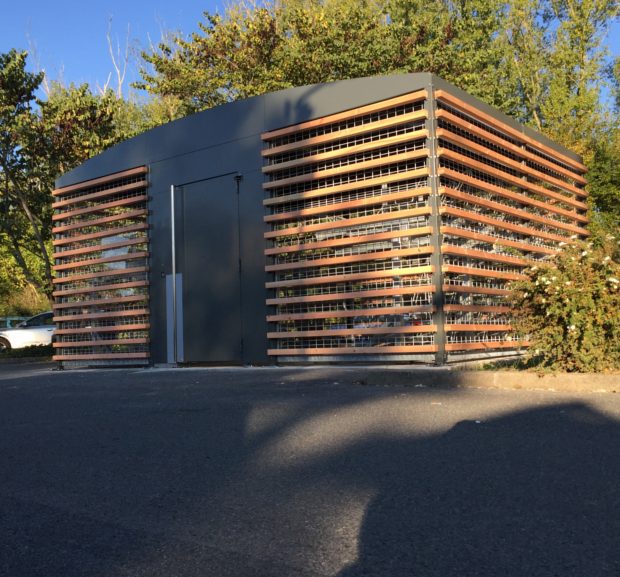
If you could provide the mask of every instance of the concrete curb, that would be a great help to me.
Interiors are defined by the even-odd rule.
[[[287,366],[241,367],[156,367],[154,371],[162,370],[249,371],[273,371],[277,376],[294,382],[297,377],[305,374],[314,381],[319,381],[362,386],[402,386],[423,388],[449,389],[462,388],[518,390],[542,390],[562,392],[603,393],[611,393],[620,392],[620,373],[610,374],[593,374],[565,373],[540,375],[529,371],[483,371],[455,369],[451,367],[431,367],[395,365],[379,366],[305,365]]]
[[[620,374],[588,374],[566,373],[540,375],[533,372],[521,371],[468,371],[448,369],[437,369],[431,370],[417,369],[405,371],[391,370],[380,371],[371,369],[367,370],[362,369],[358,373],[362,380],[359,384],[394,385],[441,388],[473,388],[525,390],[544,390],[561,392],[608,393],[620,392]]]
[[[586,374],[572,373],[546,374],[542,375],[527,371],[494,371],[454,369],[450,367],[393,366],[369,366],[305,365],[307,366],[225,367],[168,367],[142,368],[143,372],[152,370],[154,378],[159,371],[237,371],[244,373],[255,371],[274,373],[274,378],[294,382],[304,375],[314,381],[362,386],[399,386],[419,388],[454,389],[542,390],[556,392],[587,393],[613,393],[620,392],[620,373],[603,374],[599,373]],[[16,365],[54,368],[56,364],[47,359],[0,359],[0,367]],[[82,369],[92,371],[107,369],[102,367]],[[115,371],[124,370],[118,366]]]
[[[0,358],[0,366],[5,365],[17,365],[15,364],[24,365],[34,365],[34,364],[38,365],[46,363],[50,364],[54,364],[50,357],[9,357],[5,358]]]

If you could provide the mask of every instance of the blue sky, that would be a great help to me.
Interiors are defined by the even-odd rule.
[[[92,2],[80,0],[11,0],[3,6],[0,24],[0,52],[6,52],[11,48],[28,49],[33,57],[33,65],[45,70],[52,79],[62,78],[65,83],[77,83],[88,82],[92,87],[103,86],[109,74],[113,69],[108,50],[106,35],[111,21],[112,38],[124,47],[128,26],[131,49],[146,48],[149,44],[149,36],[155,43],[159,40],[162,30],[179,30],[186,34],[195,31],[204,11],[222,11],[225,1],[205,0],[200,2],[185,0],[96,0]],[[138,78],[134,63],[134,70],[127,71],[132,80]]]
[[[112,38],[124,46],[129,25],[130,46],[135,53],[149,45],[149,38],[155,42],[159,40],[162,30],[182,31],[185,35],[195,31],[204,11],[222,11],[228,0],[204,0],[200,2],[184,0],[97,0],[91,3],[83,0],[12,0],[2,7],[3,18],[0,22],[0,52],[6,52],[12,47],[30,50],[32,57],[31,65],[45,70],[52,79],[62,79],[66,84],[88,82],[94,89],[104,85],[109,73],[113,71],[106,38],[107,31],[110,25]],[[612,54],[620,55],[620,23],[616,22],[609,34],[607,42]],[[138,79],[135,57],[132,68],[128,70],[127,77],[128,82]]]

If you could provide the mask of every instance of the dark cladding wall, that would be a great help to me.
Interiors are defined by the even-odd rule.
[[[506,341],[500,301],[492,301],[494,332],[482,325],[491,317],[467,307],[483,305],[479,295],[505,296],[505,288],[470,288],[517,275],[532,254],[552,255],[554,244],[516,255],[500,253],[493,244],[516,248],[541,247],[540,236],[528,243],[526,221],[547,235],[583,234],[581,201],[567,197],[584,195],[579,158],[428,73],[361,79],[287,90],[229,104],[159,127],[104,152],[58,180],[60,189],[141,166],[148,170],[150,361],[264,363],[287,359],[352,358],[358,347],[363,358],[444,361],[452,346],[465,341],[469,350],[497,348],[484,343]],[[470,210],[480,221],[494,217],[495,232],[469,231],[455,211]],[[376,122],[385,122],[379,143],[364,142]],[[539,213],[558,201],[557,218],[541,223]],[[475,207],[453,205],[464,193],[482,199]],[[501,195],[518,194],[510,211],[496,204]],[[435,100],[435,90],[459,99],[449,107],[447,98]],[[369,196],[390,196],[363,202],[363,190],[375,187]],[[325,297],[348,290],[366,295]],[[391,134],[389,126],[406,126],[406,132]],[[542,159],[523,172],[532,154]],[[472,247],[462,244],[477,239],[487,245]],[[336,210],[324,208],[337,200],[343,204]],[[172,283],[173,253],[178,282]],[[361,234],[381,237],[350,241]],[[512,237],[516,225],[525,237]],[[460,180],[448,171],[456,171],[462,165]],[[543,184],[533,182],[546,170]],[[373,257],[375,249],[392,254]],[[328,144],[320,150],[316,138]],[[177,342],[173,340],[175,311]],[[496,271],[497,265],[515,269]],[[387,289],[389,295],[370,293]],[[559,226],[563,233],[546,230]],[[402,98],[401,104],[384,102]]]
[[[58,180],[57,187],[61,188],[138,166],[146,166],[149,172],[150,296],[150,359],[154,364],[171,361],[170,319],[170,276],[172,272],[170,187],[175,184],[178,203],[182,203],[192,183],[203,183],[206,190],[217,203],[217,193],[208,189],[210,179],[222,185],[227,177],[232,185],[221,194],[230,194],[237,184],[235,177],[240,176],[238,201],[239,259],[241,264],[239,292],[231,295],[240,308],[242,348],[241,363],[273,363],[268,356],[264,242],[263,235],[265,231],[262,183],[261,134],[266,131],[353,108],[409,92],[414,87],[430,87],[431,76],[426,73],[393,77],[361,79],[326,85],[318,85],[287,90],[229,104],[164,125],[118,145],[87,162]],[[213,327],[194,325],[188,335],[184,326],[177,331],[184,335],[184,348],[190,343],[202,341]],[[218,360],[238,362],[236,349]],[[212,227],[212,213],[205,212],[204,228]],[[216,278],[218,270],[202,270],[202,274]],[[228,313],[225,309],[218,321],[219,327],[225,323]],[[183,210],[177,206],[177,217],[183,219]]]

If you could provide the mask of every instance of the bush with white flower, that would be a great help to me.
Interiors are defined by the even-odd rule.
[[[532,363],[544,369],[584,372],[620,369],[620,265],[618,240],[612,236],[608,236],[593,243],[572,239],[563,246],[553,260],[533,266],[526,270],[527,279],[513,283],[511,301],[514,308],[512,323],[516,331],[530,342],[529,355]]]

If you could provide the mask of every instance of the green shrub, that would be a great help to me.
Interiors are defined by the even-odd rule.
[[[50,309],[51,305],[47,297],[29,285],[18,288],[6,294],[0,294],[0,316],[23,316],[28,317]]]
[[[620,368],[620,266],[618,258],[618,244],[614,236],[607,236],[598,242],[570,241],[552,260],[526,270],[527,279],[513,284],[512,304],[514,308],[512,324],[520,335],[530,341],[529,358],[539,367],[545,369],[582,372],[611,370]]]
[[[5,358],[23,358],[46,357],[51,357],[54,353],[53,345],[34,345],[16,349],[6,350],[0,355],[0,359]]]

